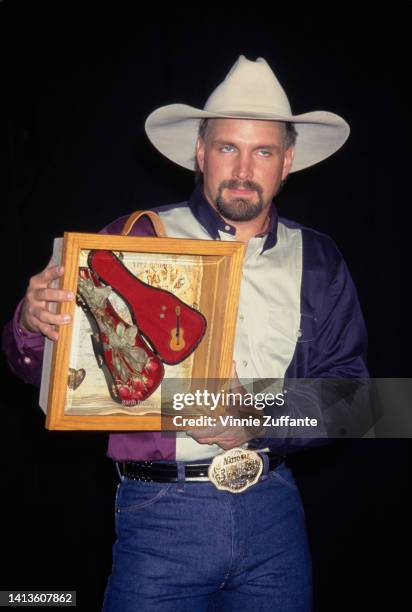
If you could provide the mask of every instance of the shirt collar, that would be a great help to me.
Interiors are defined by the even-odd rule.
[[[217,211],[211,205],[205,196],[201,185],[197,185],[195,189],[188,200],[188,204],[194,216],[210,235],[215,240],[220,238],[219,231],[235,236],[236,232],[236,228],[225,221]],[[267,230],[261,234],[256,235],[259,237],[267,235],[262,252],[275,246],[277,241],[277,233],[278,217],[276,208],[274,202],[271,203],[269,223]]]

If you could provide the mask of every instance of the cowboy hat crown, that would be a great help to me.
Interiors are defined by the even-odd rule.
[[[281,85],[267,63],[263,58],[259,58],[254,62],[248,60],[242,55],[235,63],[222,83],[210,95],[203,109],[211,112],[222,113],[226,110],[227,114],[242,113],[249,115],[254,111],[259,117],[266,114],[272,118],[276,113],[280,117],[291,114],[291,108],[287,97]]]

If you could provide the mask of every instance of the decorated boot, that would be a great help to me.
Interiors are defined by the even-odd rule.
[[[80,267],[77,294],[77,303],[84,311],[92,328],[93,333],[91,337],[94,350],[98,363],[104,373],[110,394],[113,400],[128,406],[136,405],[149,397],[156,389],[162,381],[164,374],[164,367],[162,362],[146,343],[139,333],[137,326],[126,323],[118,314],[108,298],[112,290],[108,284],[102,285],[94,272],[86,267]]]

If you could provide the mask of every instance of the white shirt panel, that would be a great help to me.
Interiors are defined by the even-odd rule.
[[[302,243],[300,230],[292,230],[279,223],[277,244],[271,249],[261,252],[266,237],[255,237],[249,241],[244,263],[239,308],[239,317],[235,345],[235,359],[239,378],[283,378],[294,354],[300,326],[300,293],[302,273]]]

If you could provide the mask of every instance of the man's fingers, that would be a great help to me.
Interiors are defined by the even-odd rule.
[[[37,319],[38,323],[45,323],[51,325],[63,325],[69,323],[71,320],[71,316],[68,314],[55,314],[47,310],[43,307],[34,307],[31,311],[31,315]]]
[[[39,273],[31,277],[29,281],[29,289],[35,289],[39,287],[45,287],[54,280],[62,276],[64,272],[63,266],[58,265],[54,265],[50,267],[47,267]]]
[[[208,437],[201,436],[197,436],[193,433],[191,433],[187,435],[189,435],[194,439],[200,444],[208,444],[217,443],[217,439],[216,436],[206,436]]]
[[[59,302],[72,301],[75,297],[73,293],[62,289],[44,288],[36,288],[33,293],[35,299],[39,302]]]
[[[239,379],[238,374],[236,368],[236,362],[232,360],[231,381],[231,391],[235,393],[241,393],[242,395],[246,393],[246,390],[242,385]]]
[[[47,337],[51,340],[53,341],[57,341],[59,336],[58,332],[55,329],[52,325],[50,325],[40,322],[38,325],[39,330],[43,335]]]
[[[50,286],[55,280],[63,276],[64,272],[63,266],[57,265],[53,265],[45,268],[41,274],[42,279],[42,283],[46,286]]]
[[[198,440],[198,443],[210,445],[215,444],[221,447],[222,449],[227,450],[239,446],[245,442],[249,438],[245,435],[241,437],[214,437],[206,438]]]
[[[51,339],[56,340],[58,336],[55,326],[67,324],[71,321],[71,316],[64,314],[57,314],[53,312],[52,304],[70,301],[76,299],[74,293],[61,289],[49,287],[55,280],[63,275],[64,271],[63,266],[54,264],[51,260],[45,269],[38,274],[31,277],[30,279],[21,313],[20,322],[23,328],[31,332],[40,332]]]
[[[214,428],[206,428],[208,429],[195,430],[191,430],[186,432],[187,435],[195,439],[200,442],[213,436],[214,437],[216,436],[216,432]]]
[[[238,377],[236,369],[236,363],[233,359],[232,364],[231,373],[230,378],[233,380],[237,379],[238,381]]]
[[[219,429],[218,427],[211,427],[207,428],[203,428],[198,430],[190,430],[185,433],[195,439],[200,443],[210,443],[211,441],[216,442],[220,439],[226,438],[229,440],[235,439],[244,435],[245,431],[243,427],[227,427],[223,429]]]

